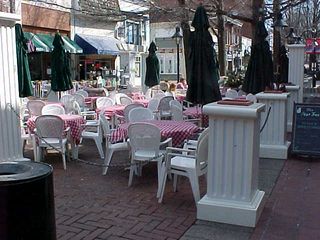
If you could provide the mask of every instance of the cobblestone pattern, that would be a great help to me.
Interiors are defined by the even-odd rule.
[[[134,177],[132,187],[127,187],[129,171],[119,168],[109,168],[107,176],[101,176],[102,168],[77,162],[67,162],[67,171],[63,170],[60,155],[52,153],[46,156],[44,161],[54,166],[54,182],[57,236],[59,240],[96,239],[151,239],[168,240],[179,239],[190,226],[195,222],[196,208],[188,179],[181,178],[178,184],[178,192],[174,193],[172,189],[172,184],[167,184],[163,204],[158,204],[156,196],[157,185],[156,166],[151,164],[144,167],[142,177]],[[103,163],[98,156],[94,143],[86,141],[86,146],[79,149],[79,157],[86,160]],[[114,154],[114,163],[125,162],[128,158],[128,152]],[[201,191],[205,191],[205,181],[201,178]],[[32,153],[28,151],[30,158]]]

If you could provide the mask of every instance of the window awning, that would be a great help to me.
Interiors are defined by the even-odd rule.
[[[71,40],[66,36],[62,36],[62,37],[64,41],[64,45],[65,49],[71,53],[75,53],[73,54],[79,53],[83,53],[83,52],[82,48],[78,46],[75,42]],[[43,41],[51,50],[52,51],[54,47],[53,48],[53,44],[54,36],[53,35],[45,34],[37,34],[37,36],[41,39],[42,43]]]
[[[30,45],[30,44],[28,44],[29,52],[50,52],[51,49],[50,48],[47,44],[40,40],[40,38],[36,35],[32,33],[28,32],[24,32],[24,37],[28,39],[29,43],[33,43]]]
[[[98,36],[85,35],[81,34],[81,35],[76,34],[75,37],[75,42],[83,49],[83,53],[86,54],[95,54],[112,55],[116,55],[120,54],[119,48],[118,47],[121,43],[121,41],[117,40],[118,39],[112,37]]]

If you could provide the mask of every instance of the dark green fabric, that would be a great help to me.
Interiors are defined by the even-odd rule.
[[[27,40],[24,36],[21,25],[16,23],[15,27],[16,41],[16,45],[17,67],[18,76],[19,92],[19,97],[25,97],[32,96],[33,94],[33,90],[31,84],[31,78],[27,54],[28,50],[27,44]]]
[[[243,87],[242,89],[247,93],[255,94],[264,91],[267,87],[272,88],[272,84],[274,80],[273,66],[272,55],[269,44],[265,39],[268,35],[263,21],[259,21],[256,28],[255,32],[255,36],[256,42],[252,47],[251,55],[249,61],[247,69],[245,76]]]
[[[287,51],[285,46],[283,44],[280,49],[280,55],[279,64],[280,68],[279,83],[288,83],[288,76],[289,60],[287,55]]]
[[[59,33],[56,33],[53,42],[53,46],[54,48],[51,54],[51,70],[52,74],[51,85],[51,89],[54,91],[64,91],[72,89],[73,87],[71,79],[70,64],[70,57],[69,53],[65,51],[64,47],[64,43],[62,38]]]
[[[221,96],[218,83],[219,78],[218,63],[215,51],[213,47],[214,45],[212,38],[208,30],[209,24],[206,12],[203,6],[199,6],[196,11],[192,24],[193,27],[195,27],[195,31],[190,33],[189,43],[188,70],[188,86],[186,99],[190,102],[198,104],[205,104],[216,101],[221,100]]]
[[[155,43],[152,41],[148,49],[149,53],[148,57],[146,59],[146,68],[145,85],[149,87],[152,87],[159,84],[160,80],[160,69],[159,62],[158,58],[156,54],[157,49]]]

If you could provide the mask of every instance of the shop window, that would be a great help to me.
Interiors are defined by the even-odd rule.
[[[160,56],[160,72],[164,74],[172,74],[177,73],[177,68],[176,53],[161,53]]]
[[[129,45],[130,44],[140,45],[140,37],[141,39],[140,33],[140,29],[139,24],[131,22],[127,22],[126,25],[126,33],[127,37],[126,41]]]

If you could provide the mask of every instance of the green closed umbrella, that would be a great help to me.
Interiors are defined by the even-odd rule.
[[[190,102],[198,104],[205,104],[216,101],[221,100],[221,96],[218,83],[219,78],[218,65],[215,52],[213,47],[214,43],[208,30],[209,26],[208,18],[204,6],[199,6],[196,11],[192,24],[196,31],[190,33],[189,44],[189,52],[188,61],[189,65],[188,70],[188,86],[186,99]]]
[[[73,87],[71,79],[70,64],[70,57],[69,53],[65,51],[64,45],[64,41],[59,33],[56,33],[54,38],[53,43],[54,48],[51,54],[51,71],[52,75],[51,84],[51,90],[56,91],[54,92],[61,91],[66,91],[72,89]]]
[[[31,78],[27,54],[28,50],[27,44],[27,40],[24,36],[21,25],[17,24],[15,25],[16,43],[17,67],[18,74],[19,92],[19,97],[25,97],[32,96],[33,94],[33,90],[31,84]]]
[[[256,43],[252,47],[251,55],[249,61],[242,89],[247,93],[255,94],[263,91],[267,88],[272,88],[272,84],[274,80],[273,66],[272,55],[269,44],[266,40],[268,33],[266,29],[263,21],[259,21],[255,30],[255,35]]]
[[[152,41],[148,49],[149,53],[148,57],[146,59],[146,68],[145,85],[149,87],[152,87],[159,84],[160,80],[160,72],[159,61],[156,54],[157,49],[155,43]]]

